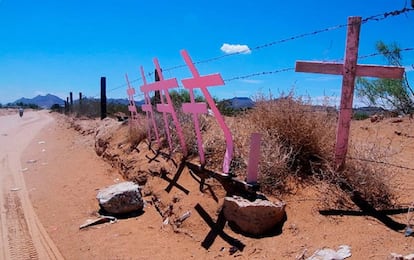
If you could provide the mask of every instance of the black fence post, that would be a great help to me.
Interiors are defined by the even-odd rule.
[[[69,108],[71,113],[73,112],[73,94],[71,91],[69,94],[70,104]]]
[[[101,120],[107,117],[107,107],[106,90],[106,77],[101,77],[101,112]]]
[[[158,90],[155,91],[154,100],[154,104],[152,105],[155,105],[159,103],[161,103],[161,98],[160,91]],[[155,74],[154,72],[155,77],[155,81],[160,81],[159,75],[157,69],[155,69]]]

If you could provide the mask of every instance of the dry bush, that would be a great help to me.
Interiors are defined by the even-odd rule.
[[[305,101],[300,98],[296,99],[291,95],[273,99],[260,98],[256,102],[256,107],[242,116],[237,124],[239,125],[243,124],[245,133],[241,133],[241,128],[233,127],[237,132],[236,142],[243,157],[248,158],[249,138],[251,133],[255,132],[262,133],[260,171],[260,183],[265,191],[277,192],[285,189],[285,182],[289,176],[294,175],[301,178],[307,178],[308,176],[323,175],[327,167],[327,162],[332,161],[332,154],[335,138],[335,115],[328,112],[328,110],[323,108],[317,109],[311,106],[309,101]]]
[[[131,147],[136,147],[136,146],[147,138],[147,129],[146,125],[136,125],[138,126],[131,125],[128,134],[128,141],[131,145]]]
[[[391,180],[395,175],[396,173],[391,171],[391,169],[387,166],[390,150],[379,147],[376,143],[369,144],[365,143],[363,144],[352,144],[349,149],[349,159],[347,160],[346,167],[343,172],[337,173],[337,181],[344,181],[366,201],[371,205],[378,209],[384,209],[389,208],[395,205],[396,196],[393,192],[393,188]]]
[[[324,106],[319,107],[311,106],[309,101],[289,95],[274,99],[260,98],[256,103],[256,107],[244,115],[234,119],[230,125],[235,134],[236,151],[235,155],[248,159],[250,136],[252,132],[262,133],[260,169],[259,181],[264,192],[276,194],[289,192],[292,187],[287,183],[303,183],[309,181],[322,181],[332,185],[332,191],[344,206],[350,206],[345,198],[350,196],[337,187],[343,188],[342,184],[346,183],[353,192],[357,192],[365,200],[376,208],[386,208],[393,204],[394,198],[389,182],[389,171],[384,164],[374,164],[368,161],[385,161],[387,157],[387,152],[376,145],[360,145],[349,148],[349,156],[355,158],[364,158],[369,160],[348,160],[346,169],[341,172],[334,171],[332,166],[336,127],[336,112]]]

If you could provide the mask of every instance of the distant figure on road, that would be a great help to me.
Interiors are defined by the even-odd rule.
[[[19,108],[19,116],[22,117],[23,116],[23,112],[24,112],[23,108]]]

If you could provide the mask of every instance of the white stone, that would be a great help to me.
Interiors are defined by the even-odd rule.
[[[102,209],[109,213],[116,214],[123,214],[132,212],[142,210],[144,206],[144,202],[142,198],[141,193],[140,186],[132,182],[121,182],[102,189],[98,193],[96,197]]]

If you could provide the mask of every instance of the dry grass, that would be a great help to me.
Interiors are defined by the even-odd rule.
[[[143,141],[147,138],[147,125],[145,124],[140,124],[138,125],[130,125],[128,133],[128,141],[131,145],[131,147],[136,147]],[[145,122],[143,117],[140,121],[143,122]]]
[[[386,209],[395,206],[396,197],[393,191],[393,188],[391,180],[395,174],[390,168],[386,166],[389,157],[389,153],[388,149],[383,149],[374,143],[375,144],[351,144],[349,151],[349,157],[354,159],[347,159],[346,169],[338,176],[341,180],[345,180],[349,186],[353,188],[355,192],[359,193],[363,199],[378,209]],[[381,163],[373,163],[375,162],[383,162]]]
[[[236,142],[242,156],[247,158],[249,143],[249,137],[251,133],[257,132],[262,134],[260,170],[261,181],[260,182],[265,191],[269,191],[273,193],[283,191],[286,186],[285,181],[292,175],[302,179],[308,179],[309,176],[320,176],[326,173],[327,166],[327,162],[332,161],[332,150],[335,139],[335,116],[323,109],[317,111],[311,106],[309,101],[305,101],[301,99],[296,99],[291,96],[283,96],[276,99],[269,99],[261,98],[256,101],[256,107],[238,119],[237,125],[243,124],[246,128],[232,127],[236,132]]]

